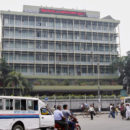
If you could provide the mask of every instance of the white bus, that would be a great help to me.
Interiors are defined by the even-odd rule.
[[[45,130],[48,128],[54,128],[54,116],[52,112],[50,110],[46,105],[46,104],[39,99],[37,98],[25,97],[7,96],[0,96],[0,130],[29,130],[38,129]]]

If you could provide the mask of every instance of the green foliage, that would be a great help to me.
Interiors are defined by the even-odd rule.
[[[0,84],[3,88],[5,92],[5,87],[18,88],[19,88],[23,91],[26,87],[27,92],[28,90],[29,92],[32,87],[31,83],[29,83],[27,79],[23,78],[23,75],[22,77],[21,73],[16,72],[10,68],[10,67],[6,62],[4,59],[0,59]]]
[[[73,94],[69,95],[56,95],[58,96],[54,95],[50,96],[44,95],[39,98],[44,99],[46,97],[48,97],[48,99],[56,99],[54,98],[59,99],[92,99],[96,98],[97,100],[98,96],[90,95],[78,95]],[[112,98],[112,99],[116,97],[116,98],[120,98],[120,95],[116,96],[114,94],[112,95],[101,95],[101,98],[107,99],[108,98]]]
[[[123,78],[126,77],[128,78],[128,83],[130,87],[130,58],[126,56],[122,56],[124,57],[118,57],[113,61],[111,65],[112,71],[112,72],[119,71],[120,74],[119,81],[120,84],[123,84]]]

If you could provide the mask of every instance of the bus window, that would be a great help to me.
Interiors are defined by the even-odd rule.
[[[28,109],[30,110],[34,110],[34,101],[32,100],[28,100]]]
[[[34,101],[34,110],[38,110],[38,101]]]
[[[6,99],[6,110],[13,110],[13,99]]]
[[[4,109],[3,108],[3,103],[1,98],[0,100],[0,110]]]
[[[130,99],[125,99],[125,103],[130,103]]]
[[[20,110],[20,100],[15,100],[15,110]]]
[[[46,108],[42,108],[41,111],[41,115],[51,115],[51,112]]]
[[[26,110],[26,100],[21,100],[21,110]]]

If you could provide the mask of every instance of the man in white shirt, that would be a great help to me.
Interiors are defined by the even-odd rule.
[[[126,119],[129,119],[130,117],[130,108],[129,104],[126,104]]]
[[[65,122],[65,118],[61,110],[61,106],[59,104],[57,107],[57,110],[54,111],[54,115],[55,123],[58,124],[63,128],[65,129],[63,130],[68,130],[68,126],[66,120]]]
[[[93,119],[93,115],[95,115],[95,111],[93,105],[90,105],[89,110],[88,110],[90,114],[91,118],[92,121]]]

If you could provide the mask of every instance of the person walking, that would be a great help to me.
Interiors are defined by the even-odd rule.
[[[120,107],[120,112],[123,120],[125,117],[125,110],[124,103],[122,103]]]
[[[126,119],[128,120],[130,117],[130,108],[129,104],[126,104]]]
[[[90,105],[89,110],[88,110],[90,114],[91,118],[92,121],[93,119],[94,114],[95,116],[95,111],[93,105]]]
[[[118,116],[119,110],[119,106],[117,105],[115,109],[116,115],[117,116]]]
[[[108,117],[110,118],[112,114],[112,106],[113,108],[112,104],[110,104],[109,109],[109,113]]]
[[[112,118],[115,118],[115,108],[113,103],[111,110],[112,108],[111,116],[112,114]]]

